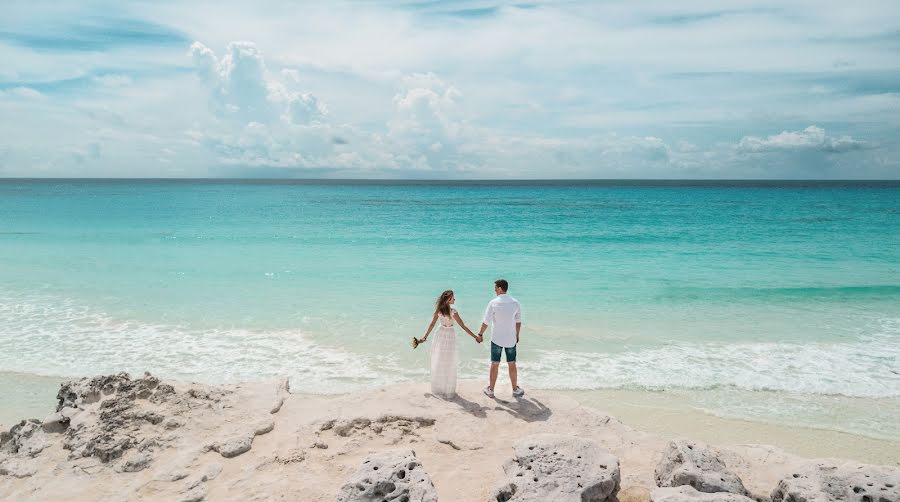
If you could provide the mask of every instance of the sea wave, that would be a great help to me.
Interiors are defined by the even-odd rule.
[[[147,370],[167,377],[212,382],[252,381],[289,375],[296,389],[312,393],[336,393],[423,378],[427,372],[423,358],[399,358],[407,343],[385,340],[383,353],[363,353],[360,349],[323,342],[299,330],[260,330],[245,328],[201,329],[189,326],[123,320],[70,300],[34,295],[12,295],[0,293],[0,370],[43,375],[73,376],[122,371],[141,372]],[[839,342],[673,343],[614,353],[546,350],[524,346],[520,349],[523,379],[531,386],[553,389],[634,388],[652,390],[683,389],[695,390],[726,389],[787,392],[812,395],[879,398],[900,396],[900,318],[885,318],[861,331],[865,333]],[[484,378],[484,359],[462,358],[462,378]]]
[[[868,397],[900,397],[900,338],[896,319],[884,319],[885,332],[861,337],[853,341],[825,343],[738,343],[670,344],[660,347],[613,354],[581,353],[566,351],[538,351],[536,361],[527,364],[531,379],[538,387],[567,389],[634,388],[649,390],[690,389],[696,390],[729,388],[754,391],[778,391],[829,396]]]
[[[422,372],[404,369],[390,356],[363,357],[341,349],[317,344],[298,330],[262,331],[247,329],[197,329],[186,326],[147,323],[130,320],[119,320],[73,301],[45,298],[0,296],[0,370],[41,375],[77,376],[126,371],[137,373],[149,371],[166,377],[216,383],[256,381],[288,375],[295,390],[312,393],[340,393],[356,388],[380,386]]]

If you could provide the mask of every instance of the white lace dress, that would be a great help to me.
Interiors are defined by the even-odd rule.
[[[438,318],[439,324],[431,348],[431,388],[433,394],[446,398],[456,397],[458,355],[456,347],[456,331],[453,317],[457,312],[452,308],[450,317],[439,314]]]

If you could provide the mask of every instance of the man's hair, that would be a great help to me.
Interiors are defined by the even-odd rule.
[[[509,285],[508,282],[504,279],[499,279],[495,281],[495,286],[499,287],[503,292],[509,291],[508,290]]]

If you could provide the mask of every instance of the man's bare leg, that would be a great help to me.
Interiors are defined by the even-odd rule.
[[[515,362],[509,362],[508,365],[509,375],[513,391],[517,390],[517,370]]]
[[[500,362],[492,362],[490,369],[490,389],[493,391],[495,388],[495,384],[498,377],[499,366]]]

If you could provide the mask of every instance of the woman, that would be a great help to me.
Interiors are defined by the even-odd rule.
[[[454,328],[454,320],[470,336],[478,342],[478,337],[466,326],[456,310],[452,306],[455,302],[453,290],[447,290],[440,295],[436,302],[436,308],[431,322],[424,336],[421,340],[414,339],[413,347],[426,341],[436,323],[440,320],[440,325],[436,333],[436,340],[432,343],[431,356],[431,381],[432,393],[443,398],[452,398],[456,396],[457,369],[456,332]]]

